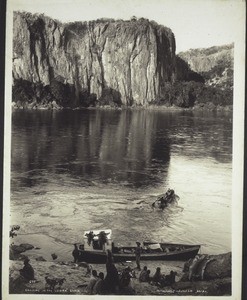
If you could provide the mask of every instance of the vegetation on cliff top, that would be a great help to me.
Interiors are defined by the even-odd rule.
[[[232,93],[233,79],[233,63],[230,55],[220,56],[216,53],[220,51],[231,50],[233,45],[212,48],[205,49],[194,49],[182,53],[176,57],[176,73],[177,79],[173,82],[165,81],[161,82],[159,96],[153,100],[149,99],[148,105],[176,106],[184,108],[193,107],[197,105],[202,106],[210,102],[215,106],[223,106],[232,105],[233,91]],[[50,85],[45,85],[40,82],[32,82],[19,78],[13,80],[12,99],[15,107],[24,107],[37,108],[41,106],[50,108],[57,107],[79,107],[102,106],[109,105],[112,107],[119,107],[122,105],[121,98],[121,94],[117,91],[106,85],[103,87],[101,96],[97,99],[96,95],[89,92],[86,88],[79,89],[73,84],[68,84],[65,79],[55,75],[50,81]],[[87,31],[89,27],[97,27],[98,24],[105,24],[105,27],[100,28],[104,31],[107,27],[112,33],[115,33],[120,29],[127,34],[141,34],[146,32],[150,28],[162,34],[164,33],[169,40],[173,42],[174,38],[172,31],[169,28],[159,25],[154,21],[149,21],[148,19],[132,17],[132,19],[127,21],[102,18],[94,21],[82,22],[72,22],[63,25],[58,21],[42,15],[23,12],[15,12],[16,15],[21,15],[26,21],[30,31],[31,43],[30,47],[34,47],[33,40],[39,39],[40,32],[44,31],[44,26],[56,26],[59,24],[63,28],[65,38],[69,34],[74,33],[81,36]],[[196,72],[190,65],[190,59],[193,59],[193,55],[197,57],[200,55],[214,57],[215,54],[217,58],[212,68],[203,72]],[[14,38],[13,45],[14,52],[21,56],[24,50],[20,40]],[[76,58],[74,61],[76,65]]]
[[[234,44],[228,44],[230,45],[216,46],[208,48],[192,49],[185,52],[178,53],[178,57],[187,63],[190,69],[199,74],[205,79],[205,84],[208,86],[218,87],[220,89],[233,89],[233,56]]]

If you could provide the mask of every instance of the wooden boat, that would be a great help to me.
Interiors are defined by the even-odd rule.
[[[173,203],[177,203],[179,199],[179,196],[175,194],[175,191],[171,189],[168,189],[166,193],[164,194],[159,195],[156,200],[152,203],[152,207],[155,208],[162,209],[162,210],[168,206],[169,204]]]
[[[143,261],[149,260],[168,261],[187,260],[196,256],[200,248],[200,245],[193,245],[179,244],[167,243],[147,242],[143,242],[142,248],[141,259]],[[86,249],[86,244],[79,245],[79,257],[78,261],[82,262],[95,263],[106,263],[106,254],[108,249],[111,250],[115,262],[135,261],[135,248],[137,247],[131,246],[122,247],[117,247],[109,240],[104,250],[93,247],[90,249]]]

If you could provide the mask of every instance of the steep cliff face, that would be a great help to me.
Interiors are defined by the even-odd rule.
[[[218,87],[223,88],[233,88],[233,71],[234,49],[234,44],[229,45],[219,46],[209,47],[211,48],[194,49],[184,52],[178,54],[179,58],[184,60],[194,72],[201,74],[205,80],[206,85]]]
[[[13,80],[20,79],[50,87],[53,80],[58,78],[61,83],[69,85],[75,96],[73,105],[77,106],[80,102],[80,95],[84,93],[95,96],[97,101],[101,101],[105,95],[112,95],[119,104],[130,105],[144,105],[160,97],[161,85],[165,82],[173,82],[175,78],[176,67],[175,48],[175,38],[170,29],[158,25],[145,19],[126,21],[102,20],[64,24],[46,17],[17,12],[14,14],[13,49]]]

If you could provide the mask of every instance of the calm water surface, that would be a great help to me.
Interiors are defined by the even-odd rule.
[[[56,249],[64,257],[70,255],[72,243],[82,241],[83,230],[92,229],[112,229],[115,242],[121,244],[147,239],[151,240],[202,244],[202,253],[221,253],[231,250],[231,186],[232,164],[232,130],[231,115],[208,112],[154,111],[143,110],[135,111],[105,111],[87,110],[65,111],[13,111],[12,119],[11,223],[21,225],[21,240],[25,234],[27,239],[36,242],[42,249]],[[153,210],[151,204],[159,194],[163,193],[168,187],[173,188],[180,197],[179,203],[163,211]]]

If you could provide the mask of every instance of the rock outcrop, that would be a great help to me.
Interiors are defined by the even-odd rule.
[[[180,281],[176,282],[173,286],[173,289],[183,295],[189,290],[195,294],[208,296],[215,295],[219,296],[222,295],[231,295],[231,285],[232,267],[231,252],[217,255],[198,255],[193,259],[191,259],[185,263],[184,268],[184,272],[185,272]]]
[[[192,49],[188,51],[182,52],[178,54],[178,60],[181,59],[188,64],[189,68],[193,71],[200,74],[204,78],[207,85],[212,86],[223,88],[233,88],[233,73],[234,51],[234,44],[228,44],[230,45],[216,46],[208,48]],[[182,67],[179,71],[184,72],[186,68]]]
[[[33,15],[29,13],[14,12],[13,39],[13,81],[21,80],[37,89],[35,101],[39,101],[42,96],[37,87],[42,86],[42,94],[45,87],[51,88],[53,96],[58,100],[57,94],[67,95],[67,99],[60,105],[79,106],[84,104],[86,98],[90,97],[103,104],[109,98],[117,104],[124,105],[145,105],[159,98],[163,82],[174,82],[176,74],[175,39],[171,30],[146,19],[133,19],[129,21],[106,19],[87,22],[79,22],[63,24],[42,15]]]

